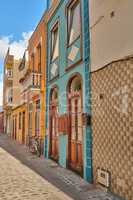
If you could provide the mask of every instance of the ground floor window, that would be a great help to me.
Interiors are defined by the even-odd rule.
[[[36,102],[36,106],[35,119],[35,135],[38,136],[39,136],[40,132],[40,100],[37,100]]]

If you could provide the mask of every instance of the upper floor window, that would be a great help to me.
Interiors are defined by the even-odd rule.
[[[31,56],[31,66],[33,73],[35,71],[34,66],[34,52]]]
[[[13,89],[11,88],[9,88],[7,92],[7,103],[12,103],[13,101]]]
[[[8,99],[8,103],[12,103],[13,99],[12,96],[9,96]]]
[[[19,116],[19,129],[21,129],[21,125],[22,113],[20,111]]]
[[[37,48],[38,52],[38,72],[41,73],[41,44],[39,44]]]
[[[67,13],[67,20],[68,20],[67,25],[68,27],[67,26],[68,32],[68,45],[70,45],[80,36],[81,32],[81,16],[80,1],[78,0],[74,1],[76,0],[73,1],[69,4],[67,10],[68,8]]]
[[[27,58],[27,53],[26,50],[23,56],[22,60],[19,66],[19,70],[21,71],[25,68],[26,64],[26,58],[27,60],[26,56]]]
[[[40,100],[37,100],[36,103],[36,110],[40,110]]]
[[[9,77],[9,78],[13,76],[13,72],[12,69],[7,69],[6,72],[7,77]]]
[[[59,34],[58,21],[54,26],[51,31],[51,61],[54,61],[57,57],[58,59],[59,53]]]

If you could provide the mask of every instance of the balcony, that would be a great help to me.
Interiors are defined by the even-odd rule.
[[[40,89],[41,85],[41,74],[39,73],[32,73],[32,78],[31,78],[32,80],[32,84],[33,88],[37,88]]]
[[[20,81],[22,85],[21,96],[22,94],[22,102],[25,103],[30,102],[28,101],[34,100],[32,99],[36,97],[35,96],[40,94],[41,82],[41,73],[33,72],[35,73],[27,71],[24,77],[20,79]]]
[[[20,81],[22,83],[23,89],[22,90],[24,91],[29,89],[34,90],[40,90],[41,84],[41,74],[39,73],[32,73],[34,72],[29,73],[27,72],[25,76],[26,77],[21,78]]]

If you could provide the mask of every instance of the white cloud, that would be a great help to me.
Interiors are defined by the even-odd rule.
[[[11,37],[9,36],[3,36],[1,37],[0,38],[0,59],[3,59],[9,46]]]
[[[23,32],[22,35],[22,39],[21,39],[18,41],[13,41],[13,37],[12,35],[6,36],[1,36],[0,39],[0,59],[4,59],[5,56],[7,51],[8,47],[10,47],[10,53],[14,55],[17,60],[18,58],[22,57],[23,54],[25,49],[26,49],[28,42],[29,39],[32,33],[32,31],[28,31],[30,32]]]
[[[22,35],[22,39],[21,39],[18,41],[13,40],[13,36],[12,35],[6,36],[0,36],[0,63],[3,63],[4,59],[4,58],[9,47],[10,47],[10,53],[14,55],[16,59],[18,59],[22,57],[24,52],[27,47],[28,43],[28,41],[32,33],[32,31],[28,31],[30,32],[23,32]],[[0,74],[0,105],[2,105],[3,88],[2,77],[1,79],[2,74]]]

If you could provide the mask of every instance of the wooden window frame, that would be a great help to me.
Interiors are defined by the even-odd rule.
[[[59,56],[58,54],[58,57],[53,60],[52,57],[53,59],[54,50],[53,46],[52,48],[53,44],[52,41],[53,43],[52,39],[52,35],[58,28],[58,35],[59,33],[59,19],[57,20],[56,21],[53,25],[50,31],[50,42],[51,40],[50,49],[50,63],[53,63],[55,59],[56,60]],[[55,45],[54,46],[55,48]],[[58,48],[59,48],[59,47],[58,46]]]
[[[35,117],[35,135],[38,136],[39,136],[40,132],[40,116],[41,102],[39,98],[36,102],[36,106]]]
[[[26,62],[26,51],[23,56],[22,60],[19,66],[19,71],[21,71],[25,68]]]
[[[11,69],[7,69],[7,76],[10,77],[8,78],[13,77],[13,70]]]
[[[42,51],[42,47],[40,43],[39,44],[37,47],[38,57],[38,72],[41,73],[41,63]],[[39,52],[40,50],[40,54]]]
[[[39,98],[36,102],[36,110],[40,110],[41,108],[41,102]]]
[[[31,55],[31,63],[32,71],[34,74],[35,70],[35,56],[33,52]]]
[[[82,14],[81,7],[81,1],[79,0],[70,0],[67,5],[66,8],[67,23],[67,45],[68,49],[71,45],[72,47],[72,45],[77,39],[81,37],[82,33],[82,23],[81,21],[80,30],[80,35],[70,43],[69,42],[70,38],[70,34],[72,26],[73,19],[73,15],[72,15],[70,24],[70,28],[69,25],[69,11],[73,9],[79,4],[80,8],[80,18],[82,22],[82,16],[81,12]]]
[[[29,121],[28,125],[30,130],[32,130],[32,111],[29,111]]]
[[[19,129],[23,128],[22,127],[22,114],[23,113],[19,112]]]

